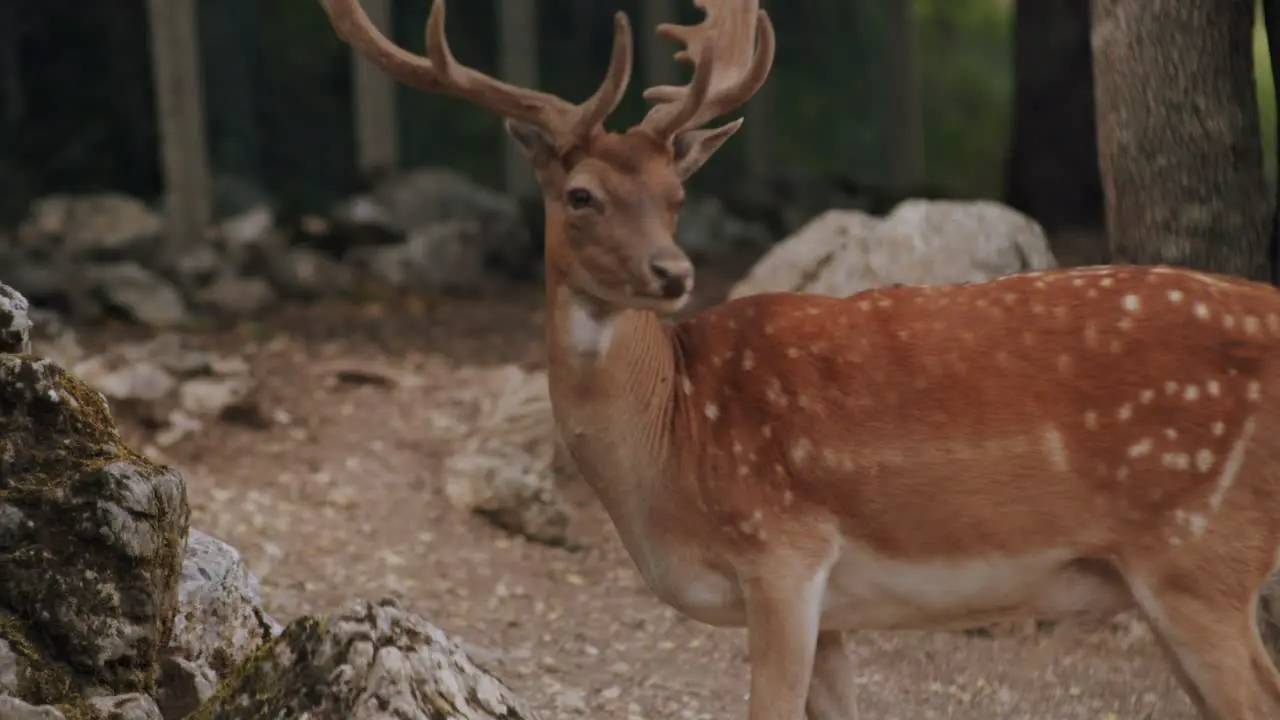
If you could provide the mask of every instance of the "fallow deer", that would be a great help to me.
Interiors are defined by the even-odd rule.
[[[707,16],[697,27],[661,25],[657,32],[685,43],[677,57],[695,64],[688,86],[650,88],[643,96],[655,105],[641,123],[619,134],[602,128],[629,83],[633,49],[627,17],[616,15],[612,60],[599,91],[581,104],[504,83],[458,63],[446,43],[444,0],[435,0],[428,23],[426,58],[398,49],[371,24],[356,0],[321,0],[338,35],[391,76],[411,86],[464,99],[501,116],[535,168],[545,197],[549,382],[556,426],[585,480],[593,487],[650,589],[667,604],[706,624],[747,627],[750,663],[749,720],[837,720],[856,716],[850,661],[843,650],[842,632],[860,629],[945,628],[1016,618],[1110,613],[1137,605],[1151,622],[1183,685],[1203,714],[1223,720],[1280,718],[1280,679],[1259,637],[1254,606],[1280,550],[1280,292],[1270,286],[1179,269],[1118,266],[1019,274],[979,284],[883,288],[839,299],[786,292],[730,301],[672,325],[659,318],[683,307],[693,287],[693,267],[673,239],[685,181],[741,126],[741,119],[710,130],[702,125],[742,105],[764,84],[776,49],[772,25],[756,0],[696,0]]]

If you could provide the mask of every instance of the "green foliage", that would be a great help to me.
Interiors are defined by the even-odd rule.
[[[1254,26],[1253,43],[1257,92],[1261,125],[1265,167],[1268,178],[1274,183],[1276,179],[1277,169],[1277,114],[1275,89],[1268,45],[1260,3]]]

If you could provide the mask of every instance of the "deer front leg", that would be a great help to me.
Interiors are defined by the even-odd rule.
[[[855,720],[858,716],[854,679],[854,665],[846,650],[844,632],[832,630],[819,631],[806,708],[806,720]]]
[[[748,629],[750,672],[749,720],[802,720],[805,715],[806,700],[812,675],[819,628],[819,619],[827,572],[823,569],[798,579],[794,570],[777,573],[762,572],[744,584]]]

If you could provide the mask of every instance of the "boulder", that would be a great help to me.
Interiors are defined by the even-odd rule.
[[[909,200],[900,204],[881,220],[857,210],[829,210],[768,251],[730,292],[730,299],[764,292],[793,291],[843,297],[871,288],[895,284],[937,284],[981,281],[1021,271],[1046,269],[1058,266],[1043,231],[1034,220],[999,203],[989,201]]]
[[[0,285],[0,353],[29,353],[31,349],[30,338],[31,322],[29,318],[29,305],[26,299],[16,291],[4,285]]]
[[[391,717],[406,720],[531,720],[538,717],[497,678],[476,666],[459,645],[430,623],[403,610],[393,599],[376,602],[355,601],[335,615],[326,618],[302,617],[290,623],[279,637],[261,649],[221,686],[215,696],[192,717],[196,720],[290,720],[306,718],[342,718],[346,720],[373,720]]]
[[[185,484],[178,472],[147,460],[122,443],[103,396],[54,363],[27,355],[0,354],[0,639],[11,662],[7,671],[0,667],[0,678],[11,676],[11,694],[28,703],[85,711],[86,698],[153,691],[160,652],[169,642],[178,601],[178,581],[189,517]]]

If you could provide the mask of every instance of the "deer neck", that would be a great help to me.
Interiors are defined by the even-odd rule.
[[[677,353],[671,332],[652,311],[612,310],[566,286],[549,266],[548,271],[548,311],[546,331],[549,388],[557,429],[585,481],[592,487],[621,530],[636,523],[651,508],[653,487],[668,469],[677,399],[675,388]]]

